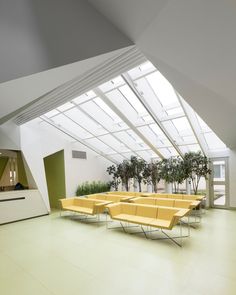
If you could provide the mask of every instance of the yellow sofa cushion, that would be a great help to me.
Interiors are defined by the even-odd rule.
[[[125,214],[134,215],[136,214],[136,210],[137,206],[135,204],[121,203],[121,212]]]
[[[136,206],[137,210],[136,208],[136,214],[134,215],[138,216],[151,218],[155,218],[157,217],[157,213],[158,209],[156,206],[145,205],[137,204]]]
[[[173,207],[174,205],[175,200],[169,199],[160,198],[156,198],[155,203],[155,205],[160,206]]]
[[[159,207],[158,210],[157,218],[160,219],[171,220],[174,215],[174,214],[178,212],[178,209],[167,208],[163,208]]]

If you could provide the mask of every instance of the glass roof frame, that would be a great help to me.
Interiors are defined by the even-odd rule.
[[[106,155],[110,158],[117,162],[117,159],[127,159],[129,154],[133,154],[139,157],[162,158],[177,155],[183,156],[184,153],[191,150],[201,150],[204,154],[208,154],[210,147],[207,142],[206,133],[213,134],[216,140],[218,139],[212,130],[204,123],[208,127],[209,131],[203,130],[195,112],[182,98],[165,78],[151,63],[147,61],[135,68],[114,78],[109,81],[86,93],[75,98],[61,106],[41,116],[43,120],[57,128],[61,127],[61,121],[64,117],[72,123],[64,122],[68,127],[73,129],[73,124],[78,125],[77,135],[78,141],[82,141],[98,150],[99,145],[101,155]],[[75,118],[77,112],[84,120]],[[74,139],[73,132],[68,131]],[[59,124],[55,122],[59,120]]]

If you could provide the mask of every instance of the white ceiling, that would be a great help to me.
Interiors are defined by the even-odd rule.
[[[125,48],[104,54],[81,61],[71,64],[28,76],[20,78],[3,83],[0,84],[0,120],[6,116],[10,114],[15,115],[14,112],[19,110],[46,93],[54,89],[60,85],[67,82],[76,77],[82,75],[88,71],[101,64],[102,64],[110,58],[114,57],[127,49]]]
[[[93,5],[135,43],[139,46],[148,59],[152,61],[180,93],[229,147],[236,147],[236,136],[234,130],[236,123],[236,85],[235,81],[236,73],[236,20],[235,16],[236,10],[236,2],[231,0],[202,0],[156,1],[148,0],[144,1],[128,0],[119,1],[113,0],[89,0]]]
[[[132,40],[150,60],[164,75],[184,98],[226,144],[232,148],[236,148],[236,136],[234,130],[236,123],[236,85],[235,81],[236,73],[236,20],[235,16],[236,4],[234,0],[177,0],[88,0],[100,13],[93,12],[93,6],[85,5],[86,0],[76,0],[78,7],[78,15],[75,9],[71,9],[72,0],[66,0],[60,8],[55,16],[57,21],[49,21],[53,6],[48,10],[41,5],[42,1],[33,1],[38,4],[34,7],[20,6],[27,10],[27,15],[36,27],[30,27],[39,33],[36,44],[31,37],[36,35],[29,31],[30,42],[28,49],[32,51],[39,40],[44,46],[44,50],[48,50],[46,56],[53,59],[46,66],[50,68],[75,61],[75,63],[4,83],[0,84],[0,118],[13,112],[31,102],[52,89],[81,73],[98,62],[96,58],[86,59],[87,49],[91,57],[99,54],[130,45]],[[0,50],[0,79],[6,81],[6,76],[13,77],[17,71],[17,76],[25,76],[28,69],[25,65],[32,64],[32,60],[27,58],[27,51],[24,51],[25,39],[17,38],[19,32],[28,34],[29,25],[20,22],[8,29],[5,25],[12,20],[15,12],[8,18],[8,14],[12,10],[8,9],[4,17],[0,17],[0,35],[8,39],[0,39],[14,41],[8,53],[5,46],[10,43],[4,42],[4,50]],[[65,34],[61,35],[58,28],[62,28],[64,22],[58,27],[54,24],[59,23],[63,14],[63,5],[67,5],[66,14],[66,20],[73,18],[73,22],[67,27],[67,34],[70,30],[73,34],[65,38]],[[45,30],[43,21],[45,13],[49,30]],[[85,16],[78,18],[80,22],[75,22],[76,15]],[[42,71],[45,63],[37,64]],[[9,52],[12,57],[12,63],[6,63],[10,58]],[[93,32],[96,27],[98,28],[98,36]],[[22,0],[16,3],[29,3],[25,0]],[[37,72],[37,66],[29,71]],[[31,17],[37,17],[34,23]],[[53,43],[56,37],[57,46]],[[31,13],[37,11],[37,16]],[[112,30],[106,30],[110,25]],[[92,52],[93,45],[97,47]],[[86,39],[92,34],[93,38]],[[25,71],[20,72],[22,66]],[[36,11],[36,6],[41,9]],[[6,10],[1,9],[2,14]],[[14,30],[19,28],[23,30]]]

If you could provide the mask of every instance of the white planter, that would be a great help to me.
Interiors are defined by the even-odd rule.
[[[148,193],[152,193],[153,192],[153,188],[152,184],[147,184],[147,191]]]
[[[172,183],[165,183],[165,192],[168,194],[172,194]]]
[[[134,181],[133,189],[134,187],[134,192],[138,192],[139,190],[139,185],[137,180]]]
[[[191,194],[191,183],[190,179],[186,179],[186,194]]]

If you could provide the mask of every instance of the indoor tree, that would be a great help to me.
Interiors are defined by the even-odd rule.
[[[129,184],[130,180],[133,176],[131,164],[129,160],[123,160],[123,162],[119,164],[118,164],[117,168],[117,172],[120,178],[123,185],[125,185],[126,191],[129,191]]]
[[[195,196],[198,192],[198,188],[201,177],[204,177],[206,180],[211,171],[209,167],[210,160],[199,151],[200,152],[189,152],[184,155],[184,168],[186,177],[191,179],[191,181],[193,189]]]
[[[139,188],[139,192],[141,192],[141,185],[143,178],[143,173],[146,163],[146,161],[144,159],[136,157],[137,156],[131,156],[130,162],[133,179],[134,178],[138,183]]]
[[[114,165],[109,166],[106,171],[107,171],[109,175],[112,175],[111,187],[113,187],[115,191],[118,191],[118,187],[121,181],[119,173],[118,166],[113,164]]]
[[[155,162],[147,163],[146,164],[144,168],[143,175],[144,182],[148,184],[152,184],[153,185],[153,189],[156,194],[157,192],[157,187],[159,182],[161,178],[160,169],[160,162],[158,161],[153,161]]]
[[[185,169],[184,168],[184,163],[182,159],[178,156],[176,157],[172,157],[167,159],[163,159],[160,164],[160,175],[163,180],[167,183],[172,183],[174,187],[174,193],[177,193],[179,190],[179,185],[187,178]]]

